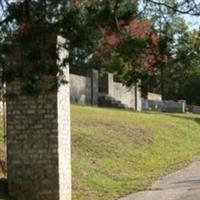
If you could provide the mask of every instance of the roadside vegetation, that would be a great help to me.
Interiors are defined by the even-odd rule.
[[[6,185],[6,178],[5,180],[6,174],[6,157],[5,140],[4,135],[3,120],[1,116],[0,118],[0,200],[8,200]]]
[[[72,153],[73,175],[73,200],[115,200],[130,193],[141,190],[149,186],[153,181],[170,172],[183,167],[200,157],[200,116],[191,114],[174,114],[147,112],[145,113],[138,113],[130,111],[82,106],[78,106],[72,105],[71,109],[72,117]],[[0,193],[0,200],[7,200],[4,195]]]

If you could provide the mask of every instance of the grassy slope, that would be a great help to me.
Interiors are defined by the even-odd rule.
[[[156,113],[136,113],[117,110],[75,106],[72,106],[73,158],[73,187],[74,189],[73,200],[112,200],[130,193],[144,188],[150,184],[156,179],[164,174],[176,169],[182,167],[192,161],[195,157],[200,155],[200,122],[196,115],[172,115]]]
[[[200,118],[196,115],[174,115],[155,113],[137,113],[119,110],[94,108],[90,107],[72,106],[72,142],[73,180],[73,200],[113,200],[125,195],[144,188],[156,179],[166,173],[184,166],[200,155]],[[1,194],[0,200],[5,200]]]

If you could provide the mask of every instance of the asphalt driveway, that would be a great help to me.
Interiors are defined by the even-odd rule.
[[[141,192],[136,193],[120,199],[121,200],[200,200],[200,161],[197,161],[186,168],[171,174],[165,177],[158,181],[154,184],[152,186],[149,190]]]

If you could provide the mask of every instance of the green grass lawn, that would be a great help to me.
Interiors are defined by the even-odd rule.
[[[148,186],[154,181],[165,174],[182,167],[199,158],[200,154],[200,118],[198,115],[186,114],[179,114],[143,113],[139,113],[121,110],[97,108],[82,106],[73,106],[71,107],[72,117],[72,153],[73,175],[73,200],[115,200],[130,193],[143,189]],[[6,199],[0,196],[0,200]]]

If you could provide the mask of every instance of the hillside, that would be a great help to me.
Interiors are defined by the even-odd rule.
[[[200,156],[200,119],[197,115],[187,114],[183,115],[154,113],[137,113],[129,111],[97,108],[82,106],[75,106],[73,105],[71,109],[72,115],[72,151],[73,173],[73,200],[115,200],[122,196],[142,189],[146,187],[159,177],[173,170],[183,167]],[[0,200],[6,199],[0,196]]]

